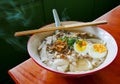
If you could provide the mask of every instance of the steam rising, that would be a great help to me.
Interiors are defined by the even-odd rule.
[[[13,0],[11,0],[10,3],[10,4],[12,7],[12,9],[6,11],[5,9],[4,11],[6,15],[6,20],[11,23],[12,22],[16,21],[20,21],[20,22],[24,27],[28,27],[26,26],[30,25],[32,17],[34,12],[33,7],[33,5],[29,5],[30,9],[31,9],[29,14],[27,18],[26,15],[27,14],[28,14],[26,10],[28,8],[26,7],[27,5],[26,6],[22,5],[21,5],[18,7],[16,6]],[[32,1],[33,1],[34,0],[32,0]]]
[[[0,38],[4,40],[13,47],[14,47],[14,49],[19,51],[26,52],[26,45],[28,38],[29,37],[14,37],[14,32],[18,31],[23,30],[30,27],[30,25],[31,25],[34,12],[34,10],[33,5],[29,4],[34,2],[37,0],[29,0],[29,3],[28,1],[24,1],[27,2],[23,4],[17,3],[15,2],[17,1],[11,0],[1,0],[0,3],[0,9],[2,12],[1,11],[0,15],[3,15],[0,18],[3,24],[0,24]]]
[[[0,28],[0,39],[3,39],[4,40],[14,48],[15,50],[19,51],[26,52],[26,46],[29,36],[19,37],[14,37],[14,33],[17,31],[21,31],[30,29],[31,28],[37,28],[35,24],[34,27],[31,26],[37,22],[33,22],[33,19],[37,19],[37,21],[42,18],[37,18],[35,17],[40,14],[37,14],[41,12],[37,11],[36,10],[36,6],[42,7],[38,5],[40,5],[41,4],[37,2],[41,2],[42,4],[42,1],[38,0],[27,0],[23,1],[19,0],[20,1],[12,0],[0,0],[0,23],[1,21]],[[66,7],[62,12],[61,17],[62,17],[61,19],[62,21],[66,21],[70,20],[70,18],[67,13],[68,11]],[[41,24],[45,23],[43,22],[44,20],[40,23]],[[41,15],[40,17],[42,17]],[[39,21],[38,23],[39,25]]]
[[[69,21],[70,20],[70,16],[69,18],[67,11],[67,8],[64,8],[63,12],[62,13],[62,21]]]

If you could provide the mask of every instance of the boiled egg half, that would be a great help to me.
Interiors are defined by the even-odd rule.
[[[105,57],[107,53],[107,49],[105,45],[100,43],[96,43],[96,44],[91,45],[89,49],[89,55],[93,58],[100,58]]]
[[[74,50],[81,55],[86,55],[88,52],[88,42],[82,39],[77,40],[74,44]]]

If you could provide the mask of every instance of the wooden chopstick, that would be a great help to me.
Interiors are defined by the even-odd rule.
[[[57,30],[66,30],[72,28],[78,28],[88,26],[92,26],[96,25],[105,24],[108,22],[106,21],[96,21],[94,22],[93,20],[93,22],[79,23],[75,24],[71,24],[57,27],[48,27],[40,29],[30,30],[25,31],[15,32],[14,36],[21,36],[28,35],[36,33],[45,32]]]

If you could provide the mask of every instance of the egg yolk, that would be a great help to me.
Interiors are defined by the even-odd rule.
[[[102,44],[94,44],[93,48],[95,52],[97,52],[102,53],[106,51],[106,47]]]
[[[84,51],[85,50],[87,46],[87,42],[82,40],[82,42],[80,39],[80,41],[76,43],[76,46],[77,50],[82,51]]]

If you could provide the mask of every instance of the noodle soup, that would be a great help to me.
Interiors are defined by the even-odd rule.
[[[51,68],[57,71],[64,72],[78,72],[91,70],[101,65],[104,61],[107,55],[108,49],[107,51],[106,43],[95,35],[87,32],[75,32],[59,30],[60,31],[57,31],[52,35],[45,38],[38,48],[39,56],[41,61],[50,68]]]

